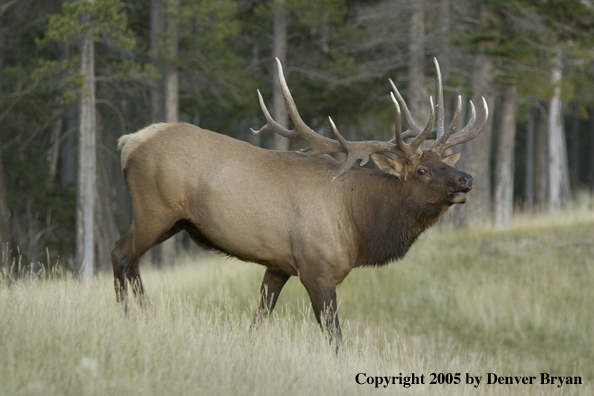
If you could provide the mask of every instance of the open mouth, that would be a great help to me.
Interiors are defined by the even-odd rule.
[[[465,189],[455,192],[449,194],[449,199],[452,204],[463,204],[467,202],[468,198],[468,193],[472,188],[472,186]]]

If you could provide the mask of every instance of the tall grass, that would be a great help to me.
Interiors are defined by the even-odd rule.
[[[101,275],[91,284],[81,283],[67,275],[25,279],[10,283],[0,279],[0,395],[327,395],[407,394],[413,395],[592,395],[594,375],[594,222],[583,216],[578,221],[534,222],[523,220],[510,231],[485,230],[457,231],[435,230],[422,238],[403,261],[381,268],[356,269],[338,289],[344,341],[337,355],[329,345],[312,317],[307,294],[296,278],[289,281],[270,320],[254,332],[250,328],[263,268],[216,256],[189,257],[172,268],[162,271],[142,267],[149,304],[142,309],[132,302],[127,317],[116,305],[110,274]],[[355,379],[358,373],[374,376],[424,375],[426,384],[405,388],[400,384],[376,389],[371,385],[358,385]],[[487,372],[503,376],[536,376],[535,385],[486,385]],[[541,371],[556,376],[582,376],[583,385],[539,385]],[[429,384],[431,373],[461,373],[461,384]],[[478,388],[465,384],[465,374],[484,377]]]

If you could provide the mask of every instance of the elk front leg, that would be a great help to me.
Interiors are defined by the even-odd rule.
[[[261,285],[259,301],[254,320],[254,324],[260,323],[270,315],[275,307],[278,297],[284,286],[290,277],[288,274],[271,268],[267,268]]]
[[[337,340],[337,347],[342,337],[341,330],[337,313],[337,302],[336,289],[334,285],[319,279],[308,279],[304,277],[301,280],[308,292],[316,319],[323,331],[327,333],[330,341]]]

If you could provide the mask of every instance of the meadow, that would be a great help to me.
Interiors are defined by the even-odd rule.
[[[518,216],[512,228],[504,231],[491,229],[451,230],[444,226],[430,231],[417,242],[404,260],[379,268],[355,269],[338,289],[339,313],[343,327],[343,342],[338,353],[328,343],[312,316],[307,294],[297,279],[291,279],[280,297],[275,314],[255,331],[250,330],[263,268],[210,254],[183,258],[174,267],[159,271],[146,262],[141,267],[149,302],[143,309],[132,301],[127,317],[115,303],[111,273],[99,274],[91,284],[81,283],[66,273],[48,273],[13,281],[4,269],[0,281],[0,395],[358,395],[381,394],[420,395],[594,395],[594,208],[591,201],[553,217]],[[541,385],[541,373],[581,380],[583,384]],[[498,376],[518,384],[487,384],[489,372]],[[403,385],[412,374],[423,379],[424,384]],[[482,377],[478,387],[468,383],[470,377]],[[521,384],[522,377],[535,377],[532,384]]]

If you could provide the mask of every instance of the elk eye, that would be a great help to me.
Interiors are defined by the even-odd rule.
[[[417,170],[417,174],[420,176],[422,176],[426,174],[427,173],[425,169],[424,169],[421,168]]]

